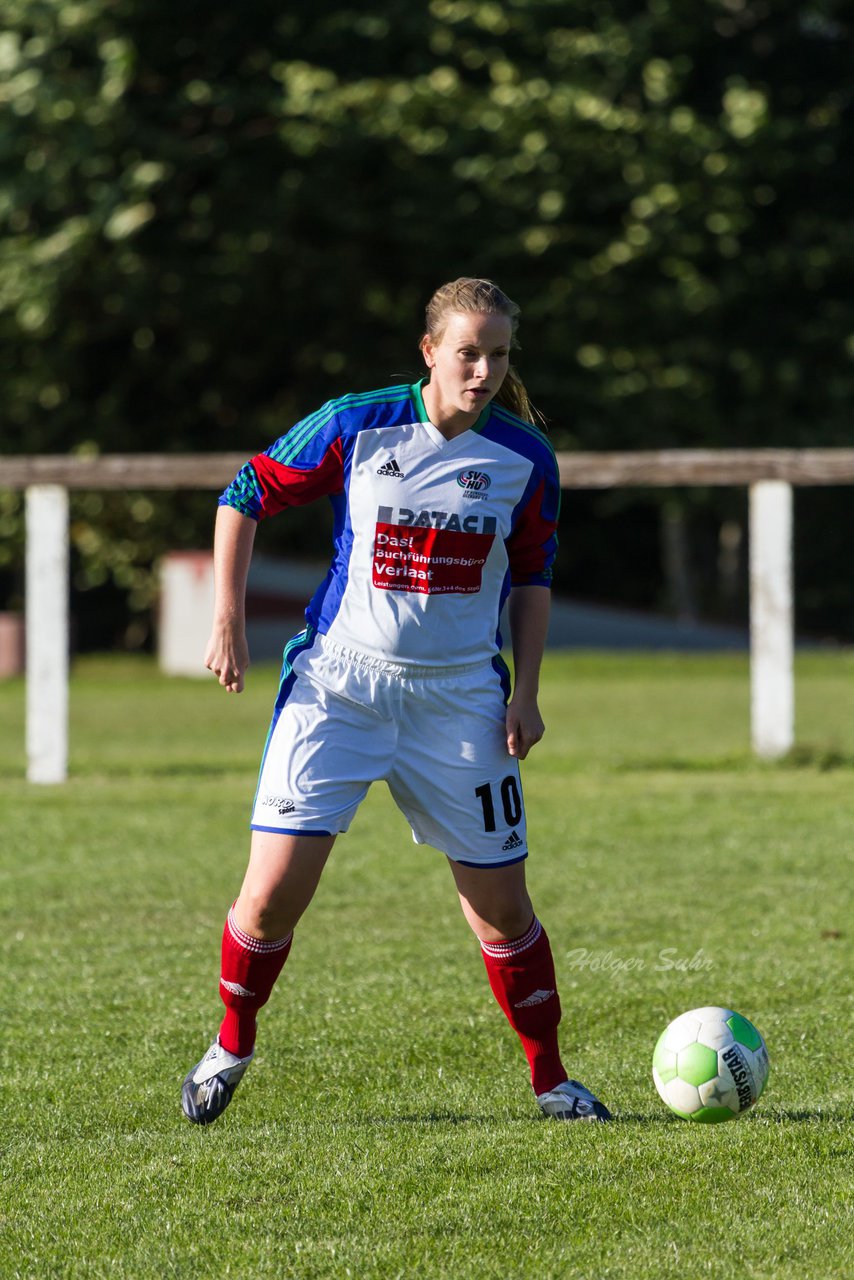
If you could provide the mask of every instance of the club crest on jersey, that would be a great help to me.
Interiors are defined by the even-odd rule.
[[[491,478],[487,473],[472,469],[467,469],[459,473],[457,477],[457,484],[463,489],[465,498],[480,499],[484,498],[491,484]]]

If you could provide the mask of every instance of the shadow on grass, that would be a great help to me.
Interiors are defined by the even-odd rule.
[[[750,767],[755,763],[748,754],[733,754],[719,757],[670,757],[628,760],[616,763],[613,767],[615,773],[678,772],[739,772]]]
[[[778,1124],[794,1122],[820,1122],[851,1123],[854,1118],[854,1109],[841,1107],[832,1109],[800,1110],[776,1110],[769,1112],[762,1112],[754,1114],[749,1117],[751,1121]]]
[[[496,1117],[482,1114],[478,1115],[445,1111],[432,1111],[421,1113],[397,1114],[385,1116],[367,1115],[360,1117],[360,1122],[377,1127],[389,1127],[401,1125],[440,1125],[445,1126],[472,1125],[480,1127],[492,1127],[496,1122]]]
[[[242,764],[231,761],[177,761],[173,763],[127,762],[92,762],[91,766],[77,765],[70,770],[70,777],[74,780],[90,780],[96,777],[114,779],[189,779],[197,781],[244,775],[253,778],[256,771],[256,762]]]
[[[485,1128],[493,1128],[497,1124],[537,1124],[548,1125],[561,1123],[533,1110],[524,1114],[515,1114],[507,1116],[445,1112],[426,1112],[422,1114],[402,1114],[387,1116],[363,1116],[363,1123],[380,1127],[402,1125],[451,1125],[469,1125]],[[646,1115],[627,1113],[614,1114],[612,1123],[658,1124],[683,1123],[677,1116]],[[579,1121],[583,1125],[593,1122]]]
[[[672,757],[652,758],[622,761],[614,765],[614,772],[621,773],[672,772],[734,772],[749,769],[765,771],[781,771],[814,770],[820,772],[854,769],[854,753],[845,751],[833,744],[801,744],[794,747],[778,761],[761,761],[748,753],[734,753],[720,756],[700,757]]]
[[[852,1118],[850,1113],[843,1108],[833,1110],[820,1108],[815,1110],[754,1110],[745,1115],[732,1117],[740,1121],[739,1129],[746,1125],[761,1125],[806,1122],[847,1122]],[[711,1125],[682,1119],[674,1114],[654,1114],[618,1113],[614,1115],[614,1122],[637,1124],[647,1126],[653,1125],[672,1126],[689,1130],[706,1130],[710,1128],[732,1128],[732,1121],[726,1121],[721,1124]]]
[[[466,1128],[492,1132],[498,1128],[542,1126],[544,1130],[580,1127],[585,1130],[591,1122],[566,1123],[547,1117],[532,1110],[524,1113],[496,1114],[456,1112],[450,1110],[400,1113],[385,1115],[355,1112],[326,1118],[327,1123],[350,1130],[436,1130]],[[644,1131],[650,1134],[673,1130],[673,1134],[712,1130],[734,1132],[733,1122],[713,1125],[691,1122],[666,1112],[643,1113],[633,1112],[615,1112],[611,1124],[596,1126],[599,1131]],[[842,1125],[850,1122],[850,1116],[843,1107],[837,1110],[784,1110],[753,1112],[739,1118],[738,1132],[750,1127],[768,1128],[801,1123]],[[246,1118],[231,1113],[213,1126],[188,1125],[177,1122],[179,1130],[202,1134],[236,1132],[247,1125]],[[276,1132],[280,1126],[288,1127],[288,1121],[268,1121]],[[174,1119],[175,1107],[169,1111],[169,1125]]]
[[[840,769],[854,769],[854,753],[844,751],[835,744],[802,744],[794,746],[779,763],[778,767],[784,769],[813,768],[823,772]]]
[[[183,779],[204,780],[244,774],[251,780],[257,772],[257,760],[242,763],[233,761],[222,762],[178,761],[174,763],[116,762],[96,760],[73,763],[68,772],[68,781],[89,782],[98,779]],[[19,764],[0,764],[0,782],[7,781],[20,782],[26,780],[25,770]]]
[[[136,775],[142,774],[152,777],[173,777],[210,778],[228,775],[233,776],[247,769],[255,771],[257,763],[254,759],[251,765],[243,766],[237,765],[233,760],[226,762],[213,761],[205,762],[184,761],[171,764],[157,764],[129,770]]]

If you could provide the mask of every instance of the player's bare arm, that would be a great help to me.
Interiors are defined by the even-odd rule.
[[[522,760],[543,735],[544,725],[538,706],[539,675],[544,651],[550,612],[551,595],[549,587],[535,586],[514,587],[511,591],[508,603],[508,609],[514,664],[513,692],[506,712],[507,746],[509,754]]]
[[[220,506],[217,514],[214,542],[214,568],[215,600],[212,630],[205,656],[205,666],[216,675],[219,683],[229,692],[240,693],[243,689],[249,656],[245,627],[245,604],[247,580],[257,522],[228,506]]]

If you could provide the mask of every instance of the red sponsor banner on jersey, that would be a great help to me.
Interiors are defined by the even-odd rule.
[[[482,571],[495,534],[473,533],[421,526],[405,526],[377,522],[373,559],[373,585],[380,589],[431,594],[471,594],[481,591]]]

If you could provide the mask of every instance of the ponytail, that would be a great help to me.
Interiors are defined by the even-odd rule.
[[[501,405],[512,413],[542,430],[546,430],[546,420],[540,412],[532,403],[526,388],[516,369],[511,365],[499,390],[495,396],[495,402]]]

